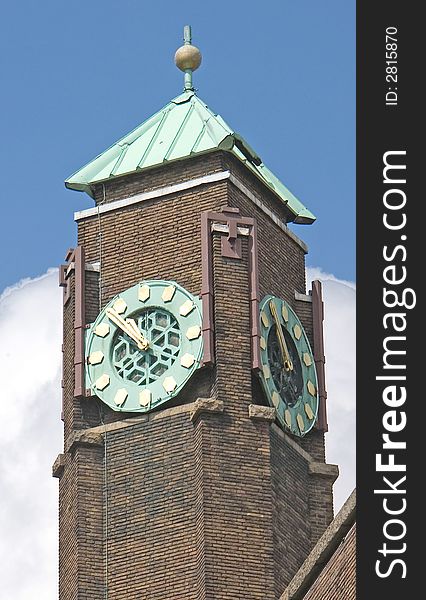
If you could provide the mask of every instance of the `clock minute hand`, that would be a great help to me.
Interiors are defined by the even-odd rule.
[[[136,333],[135,329],[128,323],[112,308],[108,308],[105,312],[110,320],[114,323],[121,329],[130,337],[137,343],[139,349],[146,350],[149,344],[145,337],[140,333]]]
[[[284,361],[284,367],[287,372],[293,370],[293,364],[290,357],[284,335],[282,329],[281,324],[278,313],[275,303],[271,300],[269,304],[271,312],[276,324],[277,335],[281,351]]]

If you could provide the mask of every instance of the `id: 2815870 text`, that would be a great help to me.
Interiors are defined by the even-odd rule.
[[[386,28],[385,39],[385,63],[386,65],[385,70],[386,92],[385,96],[386,106],[397,106],[398,102],[398,89],[397,85],[398,81],[398,40],[397,36],[398,30],[396,27],[390,26]]]

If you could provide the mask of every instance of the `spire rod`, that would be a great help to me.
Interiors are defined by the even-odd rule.
[[[191,45],[192,39],[191,25],[185,25],[184,28],[184,44],[187,45]]]
[[[184,45],[179,48],[178,49],[175,54],[175,64],[180,70],[184,72],[184,91],[188,92],[191,91],[195,91],[193,84],[192,73],[200,66],[202,58],[201,52],[196,46],[192,45],[192,34],[190,25],[184,25]]]

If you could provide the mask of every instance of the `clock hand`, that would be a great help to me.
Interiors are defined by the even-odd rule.
[[[134,339],[136,335],[135,331],[131,328],[121,316],[112,308],[107,308],[105,312],[110,320],[116,324],[117,326]]]
[[[126,324],[127,322],[132,329],[133,329],[137,336],[141,336],[142,335],[134,319],[130,318],[126,318]]]
[[[139,349],[146,350],[149,344],[148,340],[143,336],[139,330],[136,334],[136,330],[119,315],[115,310],[111,308],[107,308],[105,312],[110,320],[114,323],[121,329],[130,337],[137,343]]]
[[[143,336],[133,319],[127,319],[126,321],[119,316],[116,312],[114,317],[118,317],[116,324],[130,337],[137,343],[139,349],[144,350],[148,348],[149,344],[148,340]],[[110,318],[112,316],[108,315]]]
[[[149,344],[148,340],[147,340],[139,330],[136,324],[133,319],[124,321],[118,314],[113,315],[118,317],[116,324],[130,337],[137,343],[138,348],[142,350],[146,350]],[[107,316],[111,318],[111,314]]]
[[[136,335],[139,340],[141,345],[144,345],[146,341],[146,343],[145,348],[140,347],[139,342],[137,346],[141,348],[139,349],[145,349],[147,348],[149,343],[140,330],[134,319],[130,318],[126,318],[125,322]],[[130,335],[130,331],[126,332]]]
[[[113,322],[137,343],[140,349],[146,349],[144,347],[142,336],[133,329],[131,325],[129,325],[113,308],[106,309],[106,313],[109,319]]]
[[[293,364],[290,357],[288,349],[282,329],[281,324],[276,306],[273,300],[270,300],[269,304],[271,312],[276,324],[276,328],[280,349],[282,354],[284,367],[286,371],[293,371]]]

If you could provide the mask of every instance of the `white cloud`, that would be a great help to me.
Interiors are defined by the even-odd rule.
[[[308,290],[313,279],[320,279],[323,284],[324,311],[325,315],[324,324],[326,366],[327,403],[329,431],[326,438],[327,462],[339,464],[340,475],[334,486],[334,501],[336,513],[340,508],[355,486],[355,471],[356,467],[355,452],[356,448],[355,441],[356,384],[355,377],[355,339],[356,325],[355,298],[356,300],[355,283],[338,279],[332,275],[324,272],[319,268],[307,268]]]
[[[0,439],[0,564],[2,568],[0,600],[31,600],[35,598],[52,599],[57,597],[57,545],[58,510],[57,480],[50,477],[51,465],[62,447],[61,398],[60,378],[61,366],[61,292],[57,282],[57,270],[52,269],[38,279],[26,279],[5,290],[0,297],[0,378],[1,384],[0,417],[2,428]],[[329,426],[331,431],[327,434],[327,461],[339,464],[341,475],[335,485],[335,505],[338,510],[355,485],[355,285],[351,282],[341,281],[317,268],[309,268],[307,272],[309,282],[317,278],[323,281],[325,308],[325,331]]]
[[[61,305],[57,271],[52,269],[37,279],[27,279],[5,290],[0,297],[0,420],[2,427],[0,439],[0,552],[1,578],[0,599],[5,600],[29,600],[35,598],[52,599],[57,597],[57,480],[50,477],[51,465],[61,449],[62,425],[60,420],[61,402],[60,384]]]

